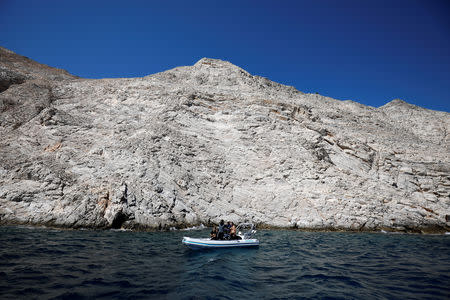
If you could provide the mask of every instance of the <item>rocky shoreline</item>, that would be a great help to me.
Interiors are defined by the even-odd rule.
[[[305,94],[295,89],[249,73],[229,62],[204,58],[192,66],[181,67],[141,78],[103,79],[82,79],[61,70],[45,66],[0,47],[0,224],[41,224],[64,228],[97,228],[162,229],[216,223],[222,218],[236,222],[250,221],[264,228],[293,228],[303,230],[450,232],[450,114],[421,108],[395,99],[380,108],[369,107],[349,100],[341,101],[315,94]]]
[[[401,234],[413,234],[436,235],[450,235],[450,231],[445,230],[445,228],[441,227],[415,228],[391,228],[387,227],[368,230],[369,229],[354,230],[346,228],[303,228],[301,229],[293,227],[276,227],[263,224],[258,224],[254,227],[258,230],[269,230],[273,231],[284,230],[303,232],[329,232],[366,233]],[[103,227],[63,227],[50,224],[36,224],[8,222],[9,223],[0,224],[3,227],[20,227],[40,229],[65,230],[113,230],[135,232],[159,232],[182,231],[188,231],[207,230],[218,224],[211,224],[205,225],[202,223],[196,225],[180,224],[182,225],[163,228],[147,227],[142,226],[137,228],[128,228],[124,227],[118,228],[113,228],[109,226]]]

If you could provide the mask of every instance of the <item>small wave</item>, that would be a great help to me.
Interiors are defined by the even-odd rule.
[[[405,232],[395,231],[390,231],[380,230],[380,233],[393,235],[397,234],[401,235],[399,234],[405,234]]]
[[[206,228],[207,227],[202,224],[198,225],[200,226],[195,226],[182,229],[182,231],[200,230],[202,230]]]
[[[34,230],[43,229],[47,229],[49,228],[43,225],[17,225],[17,228],[23,229]]]
[[[445,232],[444,235],[450,235],[450,232]]]
[[[124,232],[131,231],[131,229],[119,228],[117,229],[109,229],[112,231],[120,232]]]

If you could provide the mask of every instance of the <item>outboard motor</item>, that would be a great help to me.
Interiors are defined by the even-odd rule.
[[[251,223],[242,223],[237,226],[236,231],[238,232],[237,235],[241,237],[243,239],[252,239],[253,236],[256,232],[256,230],[254,230],[254,225]]]

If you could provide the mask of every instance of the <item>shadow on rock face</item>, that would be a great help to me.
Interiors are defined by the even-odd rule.
[[[120,213],[117,213],[111,225],[112,228],[115,229],[120,229],[122,227],[123,223],[127,221],[128,219],[127,215],[126,215],[122,212],[118,212]]]
[[[7,90],[11,85],[16,84],[21,84],[25,82],[25,78],[19,77],[10,77],[5,78],[2,76],[0,76],[0,93],[1,93]]]

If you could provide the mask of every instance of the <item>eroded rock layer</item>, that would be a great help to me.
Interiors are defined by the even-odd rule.
[[[429,110],[395,100],[379,108],[368,107],[351,101],[340,101],[314,94],[307,94],[249,73],[227,62],[204,58],[192,66],[182,67],[141,78],[92,80],[77,78],[64,71],[44,66],[0,47],[0,223],[40,224],[67,227],[161,228],[180,227],[225,220],[248,221],[267,226],[319,229],[372,230],[450,230],[450,136],[450,117],[448,113]]]

